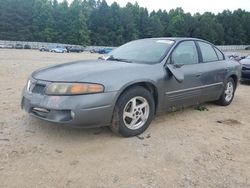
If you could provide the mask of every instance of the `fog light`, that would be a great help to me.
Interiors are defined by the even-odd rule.
[[[71,115],[72,119],[75,117],[75,113],[72,111],[71,110]]]

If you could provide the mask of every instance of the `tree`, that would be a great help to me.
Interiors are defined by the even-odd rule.
[[[83,11],[84,9],[82,2],[79,0],[74,0],[71,4],[69,8],[69,13],[71,22],[70,25],[70,43],[75,44],[80,44],[84,45],[89,43],[89,31],[87,27],[87,21]]]
[[[74,0],[69,4],[67,0],[1,0],[0,7],[0,39],[7,40],[13,40],[53,42],[87,45],[102,45],[117,46],[129,41],[140,38],[155,37],[196,37],[205,39],[217,44],[250,44],[250,12],[239,9],[232,12],[228,10],[226,10],[216,15],[210,12],[205,12],[203,15],[198,13],[193,15],[186,13],[180,8],[173,9],[168,12],[164,10],[152,11],[150,14],[146,8],[140,7],[138,3],[127,3],[126,7],[121,7],[115,2],[110,5],[104,0]]]
[[[164,26],[163,26],[159,16],[159,14],[160,14],[162,13],[157,14],[153,11],[150,15],[149,19],[148,17],[148,22],[146,28],[147,28],[146,33],[146,37],[162,37],[164,34]]]
[[[65,43],[69,43],[70,41],[69,37],[70,35],[70,20],[68,16],[69,15],[69,11],[68,2],[65,0],[61,3],[58,3],[57,0],[54,0],[53,5],[53,13],[54,21],[53,30],[55,33],[53,40],[53,42]]]
[[[95,45],[108,45],[110,44],[108,34],[109,36],[109,30],[110,32],[108,21],[111,17],[110,9],[105,0],[103,0],[93,12],[90,18],[90,28],[92,32],[91,33],[92,44]]]
[[[1,38],[9,40],[32,40],[31,35],[32,35],[30,30],[31,28],[32,20],[32,16],[31,14],[34,1],[32,0],[9,0],[5,1],[1,1],[0,6],[0,34]]]
[[[56,34],[54,30],[53,29],[54,22],[53,13],[52,2],[47,0],[35,0],[33,6],[32,16],[32,20],[31,31],[33,34],[32,40],[34,41],[53,42],[53,38],[54,38]]]
[[[202,15],[195,15],[196,21],[196,26],[193,34],[196,38],[197,37],[208,40],[213,43],[218,44],[224,44],[223,37],[224,39],[224,31],[223,27],[217,20],[215,15],[211,13],[207,12]]]

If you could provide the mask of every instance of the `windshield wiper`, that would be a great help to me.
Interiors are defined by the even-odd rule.
[[[110,56],[105,60],[118,61],[123,62],[132,63],[132,61],[130,60],[120,58],[116,58],[112,55]]]

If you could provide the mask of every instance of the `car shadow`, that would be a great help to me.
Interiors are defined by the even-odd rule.
[[[116,138],[118,139],[122,139],[123,137],[117,135],[112,132],[109,128],[110,127],[90,128],[77,128],[59,124],[47,122],[36,118],[31,116],[26,116],[25,114],[23,122],[25,130],[22,131],[30,133],[29,132],[33,133],[43,139],[44,138],[56,139],[62,137],[66,140],[76,140],[80,141],[85,140],[85,141],[95,139],[99,140],[100,139],[106,139],[104,138],[110,139],[110,137]],[[176,110],[177,111],[161,113],[157,115],[152,122],[152,124],[157,124],[163,122],[165,122],[169,117],[174,116],[181,116],[181,113],[195,110],[202,111],[207,111],[207,108],[210,108],[217,105],[211,102],[210,103],[206,103],[199,105],[203,108],[196,108],[197,106],[193,106]],[[144,133],[142,134],[148,134],[150,131],[151,133],[150,129]],[[152,127],[154,126],[149,126]]]
[[[37,136],[41,138],[46,138],[55,139],[63,137],[66,140],[85,140],[92,139],[100,137],[102,138],[117,137],[116,135],[112,133],[108,127],[92,128],[76,128],[59,124],[58,124],[47,122],[30,116],[26,116],[24,121],[25,125],[24,128],[25,128],[24,132],[27,133],[32,133]]]
[[[241,81],[240,84],[242,85],[246,85],[250,86],[250,81]]]

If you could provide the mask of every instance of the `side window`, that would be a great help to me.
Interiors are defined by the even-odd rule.
[[[219,60],[224,60],[224,57],[222,53],[216,48],[214,48],[218,56]]]
[[[214,49],[210,44],[202,42],[198,42],[199,46],[201,50],[203,61],[203,62],[218,61],[218,58],[216,53]]]
[[[198,63],[198,55],[195,43],[192,41],[183,41],[185,42],[181,42],[176,48],[172,54],[171,59],[172,57],[172,62],[175,64],[179,64],[183,65],[188,64],[193,64]]]

